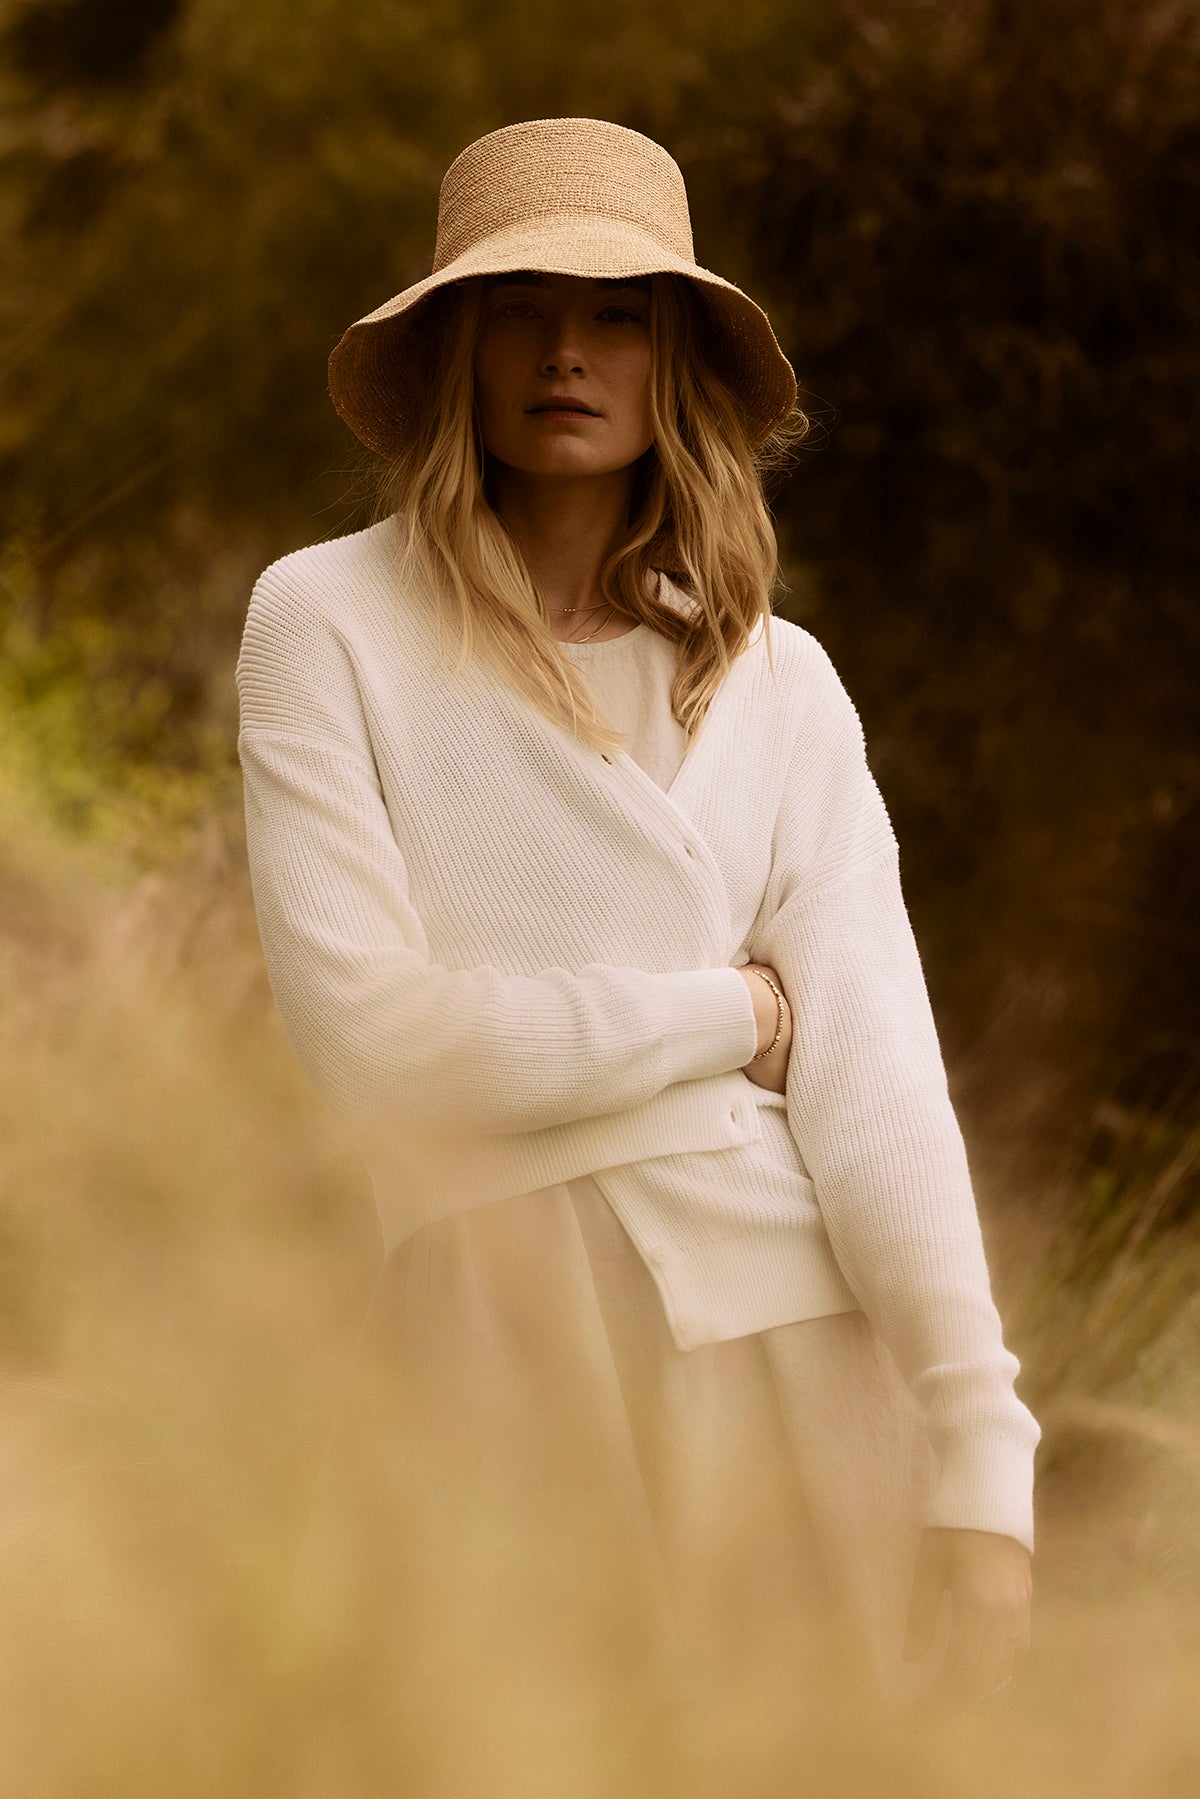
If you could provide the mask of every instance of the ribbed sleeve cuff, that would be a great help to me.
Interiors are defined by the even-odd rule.
[[[665,1084],[725,1073],[743,1068],[757,1052],[758,1028],[753,1001],[746,981],[735,967],[726,966],[707,970],[650,973],[645,976],[647,998],[660,1025]]]
[[[990,1531],[1012,1536],[1034,1553],[1033,1493],[1035,1444],[1006,1434],[991,1433],[956,1441],[944,1451],[926,1508],[925,1524],[930,1526]]]

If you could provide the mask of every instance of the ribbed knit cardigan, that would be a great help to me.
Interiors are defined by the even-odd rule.
[[[1033,1547],[1033,1455],[1041,1430],[1013,1388],[1019,1361],[1003,1343],[967,1162],[900,882],[896,839],[868,765],[859,719],[827,655],[809,632],[777,615],[756,630],[721,685],[666,792],[627,753],[597,750],[544,716],[472,657],[460,673],[439,665],[435,602],[400,575],[393,521],[283,556],[255,582],[237,668],[249,865],[267,972],[291,1044],[317,1087],[350,1124],[371,1175],[386,1250],[436,1218],[592,1172],[655,1278],[675,1341],[683,1349],[861,1305],[924,1409],[939,1470],[925,1522],[1003,1532]],[[753,1002],[738,966],[753,959],[779,970],[794,1016],[785,1096],[762,1090],[741,1072],[758,1047]],[[662,596],[686,609],[687,597],[664,581]]]

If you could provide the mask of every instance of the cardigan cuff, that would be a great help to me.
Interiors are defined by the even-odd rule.
[[[976,1529],[1012,1536],[1034,1553],[1034,1455],[1037,1441],[997,1432],[958,1440],[945,1451],[924,1510],[923,1523],[927,1526]]]
[[[647,1004],[660,1035],[664,1086],[742,1069],[757,1052],[758,1024],[748,983],[734,966],[645,974]]]

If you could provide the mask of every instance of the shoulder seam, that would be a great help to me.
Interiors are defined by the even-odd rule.
[[[797,889],[789,897],[786,903],[788,909],[801,908],[876,864],[899,863],[899,843],[889,825],[889,835],[866,851],[854,857],[835,872],[806,887]]]
[[[237,743],[263,741],[297,745],[304,748],[318,750],[376,772],[373,761],[341,744],[327,739],[319,732],[295,732],[260,726],[243,726],[238,733]]]

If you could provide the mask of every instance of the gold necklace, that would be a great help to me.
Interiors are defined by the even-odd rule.
[[[578,639],[561,640],[565,642],[580,643],[587,642],[610,622],[613,615],[613,610],[610,602],[608,606],[608,617],[602,621],[593,631]],[[580,610],[577,608],[567,608],[561,610],[570,611]],[[587,611],[600,609],[597,607],[581,609]]]

